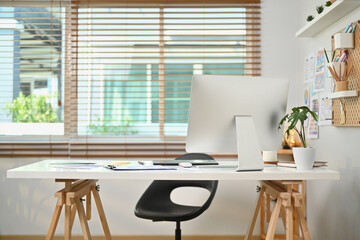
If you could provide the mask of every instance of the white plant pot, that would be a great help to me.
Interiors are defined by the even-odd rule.
[[[297,170],[310,170],[312,169],[314,164],[315,158],[316,149],[308,147],[309,148],[298,147],[294,147],[293,149],[292,147],[294,158],[295,164],[297,168]]]

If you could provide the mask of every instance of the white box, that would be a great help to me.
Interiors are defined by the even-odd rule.
[[[354,33],[338,33],[334,35],[334,45],[335,49],[353,49],[354,47]]]

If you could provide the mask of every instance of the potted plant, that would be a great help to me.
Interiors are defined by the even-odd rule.
[[[298,170],[307,170],[312,169],[314,161],[315,153],[315,149],[308,147],[306,140],[306,134],[304,124],[307,119],[309,113],[315,121],[318,121],[318,117],[316,113],[312,111],[306,106],[296,107],[292,108],[292,112],[284,116],[279,123],[278,129],[281,129],[282,125],[287,122],[289,125],[286,130],[284,134],[288,135],[292,129],[296,131],[301,141],[303,147],[293,147],[294,160]]]
[[[326,7],[330,7],[331,6],[333,2],[331,1],[327,1],[325,4]]]
[[[321,14],[322,13],[324,9],[323,5],[319,5],[321,6],[316,6],[316,10],[318,14]]]

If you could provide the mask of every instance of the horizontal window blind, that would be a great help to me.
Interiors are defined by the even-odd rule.
[[[255,76],[260,74],[260,6],[258,1],[193,1],[149,1],[113,1],[98,2],[89,0],[72,2],[79,5],[72,7],[71,28],[72,43],[71,57],[77,68],[72,70],[71,85],[77,87],[72,89],[72,105],[77,107],[70,113],[71,125],[70,131],[72,136],[92,137],[97,136],[119,136],[129,142],[138,141],[138,139],[149,139],[162,142],[175,137],[185,138],[186,134],[192,75],[199,74],[243,75]]]
[[[0,157],[8,156],[13,157],[21,156],[25,157],[29,156],[34,157],[45,157],[49,156],[60,157],[142,157],[140,158],[149,157],[155,157],[162,158],[160,157],[174,158],[185,153],[185,143],[181,142],[145,143],[137,142],[139,143],[129,143],[116,141],[110,142],[108,139],[103,141],[98,140],[95,142],[84,141],[80,139],[77,141],[73,141],[69,144],[69,140],[63,139],[51,138],[46,141],[34,138],[30,138],[26,141],[22,140],[9,140],[0,142]]]
[[[13,50],[14,59],[24,62],[18,68],[25,71],[33,72],[46,69],[49,78],[58,80],[59,93],[51,100],[53,105],[57,104],[56,113],[64,124],[64,142],[54,141],[46,147],[43,142],[31,142],[34,155],[37,147],[42,155],[75,156],[161,156],[168,157],[177,156],[185,152],[185,142],[192,75],[197,74],[240,75],[257,76],[261,74],[260,29],[260,0],[250,0],[169,1],[161,0],[148,1],[140,0],[127,1],[115,0],[45,0],[33,2],[25,0],[1,1],[0,6],[11,6],[6,11],[18,11],[19,15],[12,17],[12,21],[21,22],[24,29],[35,22],[41,26],[37,31],[12,32],[12,38],[21,37],[21,50]],[[11,148],[12,155],[29,153],[30,148],[17,142]],[[0,155],[9,145],[5,141],[0,147]],[[44,40],[44,32],[52,36]],[[12,51],[4,48],[0,47],[0,51]],[[30,16],[29,7],[33,8]]]

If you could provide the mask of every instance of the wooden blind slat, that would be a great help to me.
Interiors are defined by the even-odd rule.
[[[207,5],[214,4],[218,4],[222,5],[227,4],[256,4],[260,3],[260,0],[222,0],[224,1],[218,0],[205,0],[207,1],[201,0],[170,0],[172,1],[166,0],[130,0],[132,1],[124,0],[73,0],[74,3],[83,4],[90,6],[92,6],[92,4],[99,4],[110,3],[123,4],[126,6],[133,4],[144,4],[142,5],[150,4],[154,4],[155,6],[159,6],[159,5],[163,6],[172,5],[177,5],[190,4],[188,5],[201,4]]]

